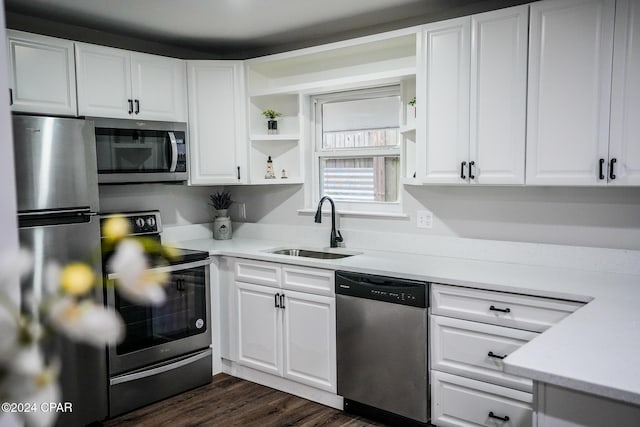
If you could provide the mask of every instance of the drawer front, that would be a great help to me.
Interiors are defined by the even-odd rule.
[[[275,287],[281,287],[281,268],[279,264],[273,263],[249,260],[237,260],[235,264],[235,281],[257,284]]]
[[[286,289],[322,295],[331,296],[335,294],[334,286],[335,280],[335,274],[333,270],[328,270],[291,266],[282,266],[283,283],[282,287]]]
[[[538,333],[439,316],[431,316],[430,323],[431,335],[431,357],[432,369],[464,376],[475,379],[532,393],[532,380],[504,373],[502,357],[512,353],[522,345],[534,338]]]
[[[532,426],[532,394],[445,373],[432,370],[432,418],[431,422],[439,427],[448,426],[462,427],[481,426],[509,426],[528,427]]]
[[[432,313],[439,315],[493,324],[532,331],[541,332],[547,329],[583,305],[583,303],[492,291],[474,289],[438,284],[433,284],[431,288]]]

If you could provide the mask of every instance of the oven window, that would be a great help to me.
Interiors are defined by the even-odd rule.
[[[166,286],[167,300],[162,306],[156,307],[140,306],[129,302],[115,293],[115,300],[116,308],[122,316],[126,326],[126,339],[116,347],[117,354],[121,355],[190,336],[207,332],[206,311],[205,266],[172,272],[171,280]]]
[[[171,165],[171,143],[167,132],[162,131],[127,129],[96,128],[95,132],[99,173],[146,172],[168,172]]]

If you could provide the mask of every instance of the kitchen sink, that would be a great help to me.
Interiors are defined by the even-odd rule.
[[[288,256],[303,257],[321,259],[339,259],[361,254],[356,252],[349,252],[342,250],[335,250],[300,248],[277,248],[266,251],[273,254],[286,255]]]

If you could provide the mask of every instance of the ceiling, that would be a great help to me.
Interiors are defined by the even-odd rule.
[[[55,29],[64,27],[73,33],[78,33],[78,27],[99,34],[115,34],[157,44],[173,45],[204,52],[235,55],[240,58],[281,51],[414,25],[464,14],[466,10],[477,11],[524,2],[514,0],[280,0],[5,0],[8,27],[34,31],[33,25],[44,27],[42,33],[56,33]]]

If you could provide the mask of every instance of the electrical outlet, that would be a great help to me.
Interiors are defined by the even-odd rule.
[[[431,229],[433,224],[433,216],[431,212],[426,210],[424,211],[417,211],[417,228]]]
[[[237,205],[238,219],[243,220],[247,219],[246,218],[246,207],[245,203],[237,203]]]

